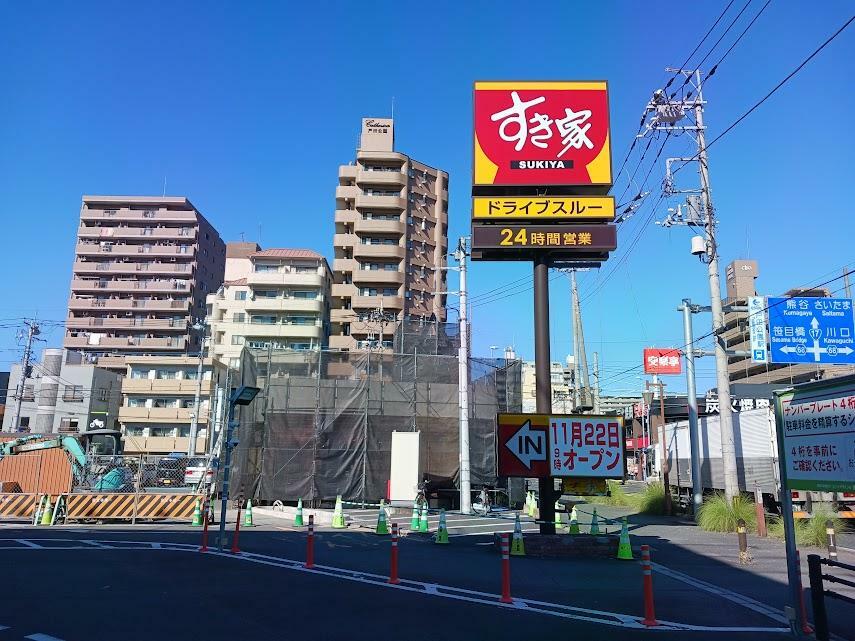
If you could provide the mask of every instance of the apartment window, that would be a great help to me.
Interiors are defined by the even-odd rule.
[[[302,273],[306,274],[313,273],[317,273],[317,267],[310,265],[295,265],[291,270],[295,273]]]
[[[108,389],[104,388],[99,388],[98,391],[98,400],[102,402],[106,402],[108,399],[109,394]]]
[[[291,292],[291,297],[297,299],[318,299],[319,290],[300,290]]]
[[[245,342],[245,336],[233,335],[231,338],[231,344],[234,345],[243,345]]]
[[[256,263],[254,270],[256,272],[278,272],[279,266],[274,264],[270,264]]]
[[[316,325],[316,318],[311,316],[292,316],[288,318],[289,324],[296,325]]]
[[[137,426],[133,427],[129,427],[125,428],[125,434],[129,436],[139,436],[141,437],[145,435],[145,428]]]
[[[177,379],[177,370],[157,370],[156,375],[157,380],[172,380]]]
[[[83,385],[66,385],[64,388],[63,397],[63,401],[72,401],[76,402],[83,401]]]
[[[104,211],[104,215],[109,216],[115,216],[118,210],[114,209],[107,209],[105,210]]]
[[[265,298],[274,299],[278,297],[278,292],[275,290],[254,290],[253,294],[255,298]]]
[[[307,350],[311,349],[311,344],[309,343],[292,343],[289,345],[290,349],[297,350]]]
[[[178,235],[181,236],[190,236],[191,234],[192,228],[183,227],[178,230]]]
[[[242,301],[247,299],[247,292],[245,291],[236,291],[234,295],[234,300]]]
[[[155,216],[155,211],[153,210],[144,210],[142,214],[143,218],[154,218]]]
[[[277,317],[274,315],[252,315],[251,318],[251,323],[256,324],[277,324]]]
[[[22,399],[24,401],[34,401],[34,385],[25,385],[23,390]]]
[[[177,408],[179,405],[179,400],[177,399],[158,398],[153,400],[152,407],[155,408]]]
[[[397,294],[397,289],[395,288],[383,288],[382,292],[384,296],[396,296]]]
[[[59,427],[59,431],[70,432],[74,432],[78,431],[78,420],[68,417],[61,417]]]
[[[241,312],[235,312],[237,313],[233,313],[232,321],[238,323],[244,323],[245,321],[245,314]]]
[[[360,291],[360,295],[363,296],[376,296],[378,291],[376,288],[362,288]]]
[[[190,253],[189,252],[189,246],[187,245],[180,245],[179,248],[179,253],[184,254]]]
[[[151,227],[144,227],[142,231],[142,235],[146,236],[150,236],[153,235],[153,228]]]
[[[133,397],[129,397],[127,402],[127,406],[133,408],[146,407],[146,399]]]
[[[197,370],[191,370],[182,370],[184,380],[197,380]]]

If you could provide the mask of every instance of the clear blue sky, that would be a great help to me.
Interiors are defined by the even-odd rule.
[[[643,104],[665,78],[663,67],[681,65],[727,2],[687,3],[671,12],[642,2],[546,3],[437,1],[427,4],[355,2],[287,3],[69,2],[38,6],[6,2],[0,10],[0,203],[4,224],[2,266],[4,274],[1,319],[32,315],[59,320],[64,319],[81,194],[161,194],[187,195],[227,239],[259,239],[263,246],[309,246],[331,256],[337,166],[353,158],[361,116],[387,116],[394,96],[398,149],[450,173],[450,237],[468,233],[471,145],[471,85],[474,79],[606,79],[610,82],[613,151],[616,169],[636,129]],[[855,25],[818,56],[796,78],[710,151],[711,180],[720,224],[722,261],[748,256],[760,262],[759,290],[776,295],[793,286],[817,283],[855,261],[851,204]],[[675,307],[684,295],[708,303],[705,268],[688,253],[690,233],[684,228],[663,229],[650,225],[614,275],[597,287],[629,247],[654,200],[620,230],[620,248],[603,270],[580,278],[588,350],[599,350],[606,392],[639,389],[638,371],[617,375],[640,362],[643,345],[678,345],[682,327]],[[708,127],[712,138],[769,90],[850,16],[851,1],[797,3],[775,0],[706,86]],[[473,307],[474,354],[489,355],[489,346],[514,343],[522,356],[533,357],[530,289],[508,298]],[[476,263],[471,270],[473,296],[530,275],[530,264]],[[569,351],[568,286],[561,276],[552,288],[552,359],[560,360]],[[19,357],[13,330],[0,328],[0,369]],[[708,69],[763,4],[756,0],[704,66]],[[713,385],[711,358],[699,364],[699,390]],[[679,138],[662,155],[682,156],[692,145]],[[660,165],[650,174],[655,196],[664,170]],[[687,167],[680,186],[693,187],[697,176]],[[717,30],[691,62],[698,62],[721,31]],[[61,328],[47,334],[49,346],[61,343]],[[710,319],[698,317],[695,334],[705,332]],[[745,4],[736,0],[729,16]],[[614,191],[624,191],[626,174]]]

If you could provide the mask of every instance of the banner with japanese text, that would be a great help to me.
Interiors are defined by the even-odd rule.
[[[605,81],[581,82],[504,82],[476,82],[474,89],[474,168],[473,185],[594,186],[603,186],[603,194],[612,183],[612,175],[609,133],[608,89]]]

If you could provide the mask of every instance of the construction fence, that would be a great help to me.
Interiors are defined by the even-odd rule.
[[[423,474],[435,490],[458,488],[459,397],[457,357],[433,354],[383,354],[379,352],[297,352],[260,350],[252,353],[261,393],[241,417],[237,445],[233,455],[232,492],[263,501],[293,501],[299,498],[317,504],[341,496],[347,501],[376,501],[385,496],[390,473],[392,432],[397,431],[419,431],[423,460]],[[495,414],[521,410],[521,362],[471,358],[470,362],[469,409],[471,476],[473,487],[496,484]]]
[[[66,452],[56,449],[10,455],[0,459],[0,519],[31,519],[48,496],[54,506],[59,502],[61,521],[115,519],[120,520],[192,518],[196,499],[206,496],[216,473],[216,460],[206,456],[179,458],[147,455],[119,456],[88,455],[84,461],[72,460]]]

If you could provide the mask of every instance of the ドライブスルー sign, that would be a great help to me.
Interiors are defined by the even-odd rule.
[[[603,186],[603,194],[612,183],[609,132],[608,91],[606,81],[582,82],[476,82],[474,89],[474,185]]]
[[[621,417],[610,416],[523,414],[498,414],[498,475],[524,477],[571,477],[622,478],[624,469],[624,443]]]

